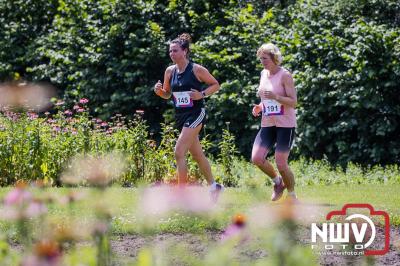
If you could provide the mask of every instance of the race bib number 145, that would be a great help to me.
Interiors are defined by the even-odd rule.
[[[269,99],[265,99],[267,100],[263,100],[263,114],[266,116],[279,115],[283,115],[284,113],[284,106],[275,100]]]
[[[173,96],[175,100],[175,103],[176,107],[184,107],[182,108],[188,107],[192,107],[193,105],[193,101],[190,97],[189,93],[191,92],[189,91],[186,91],[182,92],[173,92]]]

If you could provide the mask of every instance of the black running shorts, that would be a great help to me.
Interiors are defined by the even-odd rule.
[[[295,135],[295,128],[289,128],[277,127],[273,126],[271,127],[262,127],[258,133],[254,142],[254,146],[255,145],[266,148],[269,152],[272,148],[276,143],[276,149],[274,150],[282,152],[287,152],[291,150],[294,141]]]
[[[183,127],[194,128],[195,128],[201,124],[203,124],[204,126],[205,120],[205,108],[202,108],[195,111],[193,111],[185,113],[176,113],[175,116],[175,125],[178,130],[181,131]]]

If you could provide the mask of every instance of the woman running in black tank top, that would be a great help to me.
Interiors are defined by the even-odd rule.
[[[186,155],[189,150],[193,158],[198,164],[201,172],[207,179],[208,184],[211,186],[210,190],[216,198],[223,187],[214,180],[209,163],[203,152],[199,139],[199,133],[203,125],[205,117],[205,112],[203,98],[212,94],[219,90],[220,87],[218,81],[211,75],[207,69],[200,65],[196,64],[190,62],[188,56],[190,51],[189,47],[190,37],[187,33],[182,35],[170,42],[169,53],[172,60],[175,64],[167,68],[164,75],[164,85],[159,80],[153,89],[158,96],[168,100],[172,94],[175,111],[176,125],[181,132],[175,147],[175,157],[177,165],[178,179],[180,185],[186,184],[188,171],[186,161]],[[202,90],[202,83],[208,84],[208,87]]]
[[[193,69],[193,63],[189,62],[183,72],[180,74],[176,65],[172,71],[171,77],[169,82],[172,94],[175,110],[175,114],[176,126],[181,132],[183,127],[195,128],[199,125],[205,123],[205,111],[204,107],[203,98],[197,100],[193,100],[190,96],[191,92],[192,93],[191,89],[194,89],[198,91],[202,91],[202,84],[195,75]]]

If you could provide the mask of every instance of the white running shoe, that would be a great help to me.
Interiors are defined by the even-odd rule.
[[[224,186],[223,185],[216,182],[214,182],[210,187],[210,194],[212,202],[216,203],[217,202],[221,192],[223,192],[224,188]]]

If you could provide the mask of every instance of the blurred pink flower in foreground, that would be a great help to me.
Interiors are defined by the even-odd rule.
[[[311,222],[315,222],[324,217],[324,213],[321,208],[318,204],[291,204],[291,202],[284,202],[280,204],[273,204],[256,206],[250,209],[248,213],[248,220],[249,224],[253,227],[268,227],[283,220],[292,220],[299,224],[310,225]]]
[[[100,156],[79,155],[72,159],[68,166],[66,171],[62,174],[62,180],[64,183],[73,184],[87,183],[94,186],[99,187],[105,187],[114,180],[118,179],[125,171],[127,167],[126,162],[121,154],[115,153],[112,153]]]
[[[7,194],[4,200],[5,205],[20,205],[30,201],[32,198],[32,194],[23,187],[16,187]]]
[[[6,83],[0,84],[0,109],[7,107],[31,109],[35,111],[42,111],[50,107],[51,103],[50,99],[55,95],[55,89],[50,84],[40,83],[30,83],[22,82],[16,83]]]
[[[87,195],[83,192],[79,191],[69,191],[68,194],[61,196],[56,198],[60,204],[64,205],[68,205],[69,204],[74,203],[83,199],[86,198]]]
[[[33,196],[30,192],[26,190],[24,186],[19,185],[9,192],[6,196],[4,200],[4,208],[1,213],[0,217],[6,219],[11,220],[15,220],[31,218],[36,217],[43,214],[47,212],[47,208],[43,202],[37,199],[33,198]]]
[[[182,187],[176,186],[158,186],[154,187],[148,188],[143,192],[139,205],[143,213],[149,215],[159,214],[164,214],[174,210],[178,210],[201,213],[202,212],[206,212],[212,209],[213,205],[211,201],[209,192],[207,188],[198,186],[186,186]]]
[[[21,266],[56,266],[61,265],[61,258],[62,254],[61,249],[58,243],[54,241],[50,240],[42,240],[35,244],[33,248],[33,254],[27,257],[22,261]]]
[[[241,241],[243,241],[247,240],[249,236],[245,233],[246,225],[246,218],[244,215],[240,214],[236,214],[233,218],[231,223],[224,231],[221,237],[221,241],[225,241],[232,238],[239,237]]]

